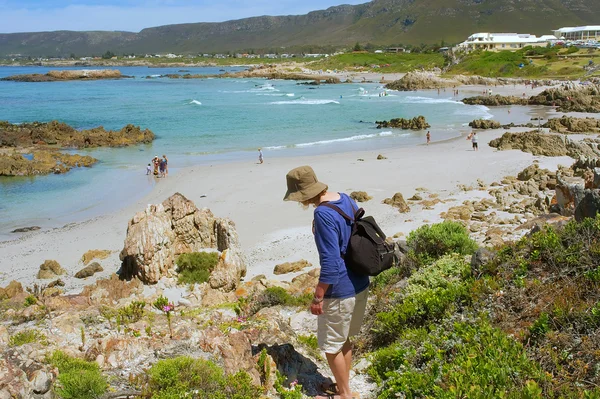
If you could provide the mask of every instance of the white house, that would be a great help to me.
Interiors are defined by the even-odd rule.
[[[538,47],[545,46],[552,41],[556,40],[557,38],[551,35],[546,35],[539,37],[529,34],[507,33],[476,33],[469,36],[467,40],[459,45],[459,47],[468,50],[472,50],[481,49],[491,51],[516,50],[528,46],[536,46]]]
[[[600,41],[600,25],[596,25],[594,26],[565,27],[553,31],[554,35],[562,40],[569,40],[573,41],[578,40],[595,40]]]

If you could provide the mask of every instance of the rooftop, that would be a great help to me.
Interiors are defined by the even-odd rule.
[[[586,31],[600,31],[600,25],[592,25],[590,26],[569,27],[565,27],[558,29],[556,29],[555,32],[567,33],[571,32]]]

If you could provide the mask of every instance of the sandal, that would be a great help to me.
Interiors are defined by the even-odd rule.
[[[334,399],[334,396],[339,394],[337,383],[333,382],[331,384],[327,385],[322,384],[323,393],[327,395],[328,398]],[[360,399],[360,394],[357,392],[352,391],[351,396],[352,394],[352,399]]]

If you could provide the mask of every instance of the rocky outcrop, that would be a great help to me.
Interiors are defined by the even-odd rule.
[[[469,123],[469,126],[476,129],[499,129],[501,126],[500,122],[492,120],[489,120],[479,119],[477,120],[473,120],[473,121]]]
[[[372,197],[368,195],[369,194],[364,191],[353,191],[352,193],[351,191],[350,198],[351,198],[358,202],[366,202],[372,199]]]
[[[536,131],[520,133],[505,133],[502,137],[492,140],[489,145],[500,150],[505,150],[516,149],[536,155],[553,156],[562,156],[567,155],[576,158],[581,156],[590,157],[599,157],[600,151],[597,144],[585,142],[577,142],[563,137],[559,135],[541,133]]]
[[[552,88],[545,90],[538,95],[531,97],[528,101],[528,105],[537,105],[556,106],[558,111],[565,112],[588,112],[595,113],[600,112],[600,87],[597,85],[590,85],[577,88]]]
[[[0,147],[28,147],[44,145],[65,148],[115,147],[119,147],[144,143],[151,143],[156,136],[148,129],[142,130],[138,127],[130,124],[117,131],[106,130],[102,127],[85,130],[78,130],[64,123],[53,121],[46,123],[37,122],[18,124],[14,124],[4,121],[0,121]]]
[[[220,253],[219,261],[212,273],[209,282],[211,287],[226,290],[234,289],[246,272],[246,266],[239,245],[234,223],[227,219],[216,218],[209,209],[199,209],[189,200],[177,192],[161,204],[148,206],[145,211],[139,212],[130,220],[123,249],[119,255],[122,262],[121,275],[127,278],[137,277],[146,284],[155,284],[162,276],[173,276],[175,272],[175,260],[179,254],[194,252],[201,252],[207,249],[217,249]]]
[[[415,71],[413,72],[409,72],[400,79],[387,84],[385,87],[390,90],[407,91],[444,88],[454,86],[460,84],[455,80],[441,78],[436,74],[432,72]]]
[[[4,288],[0,288],[0,300],[5,299],[10,299],[24,292],[23,288],[20,282],[13,280]]]
[[[90,156],[83,156],[76,154],[67,154],[56,151],[31,151],[31,160],[18,153],[6,154],[0,154],[0,176],[24,176],[54,174],[62,174],[67,172],[76,167],[90,167],[98,161]]]
[[[520,181],[527,181],[532,179],[537,182],[539,182],[543,180],[545,176],[556,179],[556,173],[550,171],[546,169],[541,169],[537,163],[534,163],[522,171],[518,173],[517,178]]]
[[[27,226],[29,227],[24,227],[15,229],[10,232],[12,233],[22,233],[40,230],[42,228],[38,226]]]
[[[89,264],[93,259],[101,259],[99,260],[106,259],[109,255],[110,257],[111,251],[109,250],[90,250],[86,252],[82,255],[81,262],[85,265]]]
[[[302,260],[294,262],[288,262],[281,264],[276,265],[273,272],[274,274],[278,275],[301,271],[305,268],[312,266],[312,264],[305,260]]]
[[[472,205],[462,205],[458,206],[450,207],[447,212],[442,212],[440,216],[444,219],[451,220],[463,221],[467,221],[471,220],[474,210]]]
[[[431,127],[426,121],[424,116],[419,116],[411,119],[399,118],[395,118],[388,121],[376,121],[377,127],[378,129],[385,128],[397,128],[404,129],[421,130]]]
[[[104,270],[101,265],[97,262],[92,262],[92,263],[82,269],[76,273],[74,277],[80,279],[86,278],[92,276],[96,273],[98,272],[102,272]]]
[[[28,398],[43,399],[51,399],[55,397],[54,393],[51,389],[53,384],[57,377],[57,370],[36,360],[33,360],[16,349],[8,349],[0,359],[0,398],[13,398],[24,399]]]
[[[131,298],[143,293],[143,284],[137,279],[130,281],[121,280],[115,273],[108,278],[104,279],[99,279],[92,285],[85,286],[80,296],[85,299],[85,303],[89,304],[89,302],[96,304],[109,304],[111,305],[125,298]]]
[[[574,216],[577,221],[581,221],[586,218],[595,218],[600,211],[600,190],[596,189],[586,189],[583,197],[575,209]]]
[[[32,82],[51,82],[58,81],[81,80],[119,79],[129,77],[121,74],[120,70],[63,70],[61,71],[50,71],[45,74],[33,74],[15,75],[3,78],[0,79],[0,81]]]
[[[463,103],[473,105],[497,106],[512,105],[533,105],[556,106],[558,111],[565,112],[590,112],[595,113],[600,112],[600,89],[598,85],[592,85],[573,89],[565,88],[552,88],[545,90],[539,94],[528,98],[513,96],[503,96],[499,95],[470,97],[462,100]]]
[[[46,260],[40,267],[37,277],[39,279],[53,279],[61,275],[66,274],[66,272],[60,265],[57,261],[53,260]]]
[[[478,96],[465,98],[461,101],[465,104],[474,105],[496,106],[515,105],[528,105],[528,99],[520,97],[514,96],[509,96],[493,95],[491,96]]]
[[[406,213],[410,211],[410,208],[404,199],[402,194],[398,192],[398,193],[393,194],[395,195],[391,198],[383,199],[383,203],[398,208],[399,212],[402,213]]]
[[[558,118],[550,118],[542,127],[548,128],[555,132],[564,133],[596,133],[600,132],[600,119],[592,118],[580,118],[565,116]]]

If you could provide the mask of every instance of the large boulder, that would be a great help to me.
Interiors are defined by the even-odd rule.
[[[372,199],[372,197],[368,195],[368,193],[364,191],[352,191],[350,195],[351,198],[358,202],[366,202]]]
[[[376,121],[377,127],[378,129],[385,128],[395,128],[417,130],[421,130],[429,128],[430,124],[426,120],[424,116],[420,115],[411,119],[405,118],[394,118],[388,121]]]
[[[37,275],[37,279],[53,279],[57,277],[66,273],[66,272],[60,265],[57,261],[53,260],[46,260],[41,266],[40,264],[40,269]]]
[[[564,133],[596,133],[600,131],[600,119],[592,118],[581,118],[566,116],[559,118],[550,118],[544,125],[544,127],[549,128],[553,131]]]
[[[500,122],[492,120],[478,119],[469,123],[469,126],[476,129],[499,129],[501,126]]]
[[[4,288],[0,288],[0,300],[5,299],[10,299],[24,292],[23,288],[20,282],[13,280]]]
[[[273,273],[277,275],[285,274],[294,272],[298,272],[302,270],[307,267],[311,266],[311,263],[303,259],[299,261],[293,262],[286,262],[275,266]]]
[[[557,205],[562,215],[567,216],[573,215],[575,210],[585,195],[585,182],[583,178],[562,176],[559,174],[557,177],[556,193]]]
[[[577,205],[575,209],[574,216],[577,221],[581,221],[585,218],[595,218],[600,210],[600,190],[596,189],[586,190],[582,199]]]
[[[507,150],[516,149],[536,155],[553,156],[562,156],[567,155],[576,158],[581,156],[590,157],[598,157],[600,154],[597,144],[585,142],[585,141],[580,142],[567,139],[560,135],[543,133],[535,131],[518,133],[504,133],[502,137],[490,141],[489,145],[500,150]]]
[[[398,192],[398,193],[393,194],[395,195],[391,198],[383,199],[383,203],[398,208],[400,213],[406,213],[410,211],[410,208],[404,199],[402,194]]]
[[[216,218],[209,209],[199,209],[189,200],[178,192],[159,205],[150,205],[143,211],[136,214],[129,222],[123,250],[119,253],[122,264],[120,274],[125,278],[138,277],[144,284],[155,284],[162,276],[173,276],[175,272],[175,260],[181,253],[202,252],[208,249],[217,249],[222,254],[210,280],[211,286],[230,290],[239,283],[239,279],[245,275],[246,267],[240,248],[237,234],[234,223],[228,219]]]
[[[0,359],[0,398],[7,398],[28,399],[32,398],[41,399],[50,399],[56,397],[51,388],[57,377],[56,370],[47,365],[31,359],[24,355],[15,349],[8,349]]]
[[[110,257],[111,251],[109,250],[90,250],[86,252],[82,256],[81,260],[84,265],[88,265],[93,259],[101,259],[99,260],[106,259],[109,255]]]
[[[75,274],[75,278],[83,279],[92,276],[96,273],[98,272],[102,272],[104,270],[101,265],[97,262],[93,262],[79,271]]]

